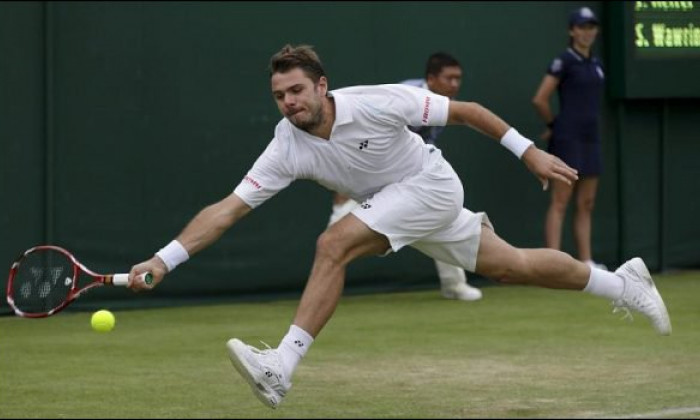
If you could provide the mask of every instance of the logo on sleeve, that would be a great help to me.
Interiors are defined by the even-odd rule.
[[[426,95],[424,103],[424,107],[422,117],[422,123],[427,125],[428,121],[429,114],[430,108],[430,97]]]
[[[556,73],[562,70],[562,60],[558,58],[556,58],[552,63],[550,67],[551,72]]]
[[[258,190],[262,188],[262,187],[257,181],[250,177],[251,176],[246,175],[243,180],[253,185]]]

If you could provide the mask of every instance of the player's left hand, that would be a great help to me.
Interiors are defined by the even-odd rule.
[[[522,160],[530,171],[539,179],[543,186],[543,190],[547,190],[549,185],[549,180],[554,179],[559,180],[571,185],[578,180],[577,170],[570,167],[559,158],[544,151],[533,145],[525,151],[522,156]]]

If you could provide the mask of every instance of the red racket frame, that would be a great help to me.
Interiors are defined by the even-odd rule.
[[[41,318],[50,316],[59,312],[64,309],[84,292],[94,287],[113,284],[113,274],[99,274],[87,268],[81,263],[68,251],[63,248],[52,245],[41,245],[30,248],[14,261],[11,267],[6,290],[7,301],[10,306],[18,316],[30,318]],[[66,298],[63,302],[56,307],[46,312],[38,313],[28,313],[21,310],[15,305],[13,295],[13,286],[14,280],[17,270],[21,263],[30,253],[52,250],[60,253],[67,257],[73,264],[73,270],[72,285]],[[94,280],[83,287],[78,288],[77,282],[81,272],[91,276]]]

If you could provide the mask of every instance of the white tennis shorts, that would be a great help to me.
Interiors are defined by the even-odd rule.
[[[435,259],[454,265],[460,266],[471,272],[475,270],[482,225],[494,229],[484,212],[474,213],[463,207],[464,192],[462,183],[452,167],[442,156],[438,148],[434,150],[426,163],[422,172],[396,183],[388,185],[353,209],[352,213],[373,230],[387,237],[394,252],[408,245]]]

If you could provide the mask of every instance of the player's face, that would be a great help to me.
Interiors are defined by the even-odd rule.
[[[309,131],[319,126],[323,122],[322,101],[327,92],[327,81],[325,77],[321,77],[316,85],[299,67],[284,73],[276,73],[272,75],[271,80],[272,93],[281,114],[297,127],[302,130]]]
[[[426,81],[430,90],[435,93],[452,98],[456,97],[461,85],[462,71],[459,66],[447,66],[442,68],[441,72],[437,75],[428,75],[427,81]]]
[[[592,46],[595,41],[598,31],[598,26],[594,24],[590,23],[584,23],[586,24],[572,26],[569,33],[573,40],[574,45],[588,49],[592,47]]]

